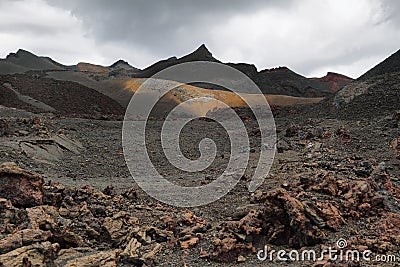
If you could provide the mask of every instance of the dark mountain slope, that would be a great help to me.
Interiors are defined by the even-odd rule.
[[[223,63],[229,66],[235,68],[250,77],[258,86],[264,94],[276,94],[303,97],[323,97],[331,95],[353,79],[339,74],[328,73],[324,78],[307,78],[298,74],[286,67],[280,67],[258,71],[255,65],[244,63]],[[145,78],[149,77],[164,69],[181,63],[197,61],[221,62],[214,57],[203,43],[197,50],[181,58],[172,57],[168,59],[160,61],[146,68],[134,76]],[[209,89],[221,89],[220,87],[207,84],[202,84],[196,83],[196,85]]]
[[[356,80],[366,80],[373,77],[385,74],[400,72],[400,50],[399,50],[393,54],[377,65],[371,69],[361,76]]]
[[[10,54],[6,59],[0,61],[0,74],[23,73],[32,70],[38,70],[48,72],[53,71],[59,71],[64,72],[69,78],[71,73],[81,73],[89,79],[100,81],[110,80],[116,78],[148,78],[166,68],[183,63],[197,61],[221,62],[214,57],[203,43],[199,48],[187,55],[180,58],[174,57],[157,62],[142,70],[133,67],[126,61],[120,60],[109,66],[102,66],[89,63],[81,63],[71,66],[65,66],[50,59],[45,57],[39,57],[25,50],[18,50],[18,52]],[[352,79],[340,74],[328,73],[325,77],[319,78],[307,78],[298,74],[286,67],[280,67],[258,71],[254,65],[245,63],[222,63],[239,70],[251,78],[258,86],[263,94],[269,94],[286,95],[300,97],[325,97],[331,95],[352,80]],[[197,84],[195,85],[209,89],[224,89],[211,84]]]
[[[18,94],[24,97],[31,97],[33,101],[40,102],[50,106],[56,110],[55,113],[65,116],[72,116],[98,118],[110,116],[122,116],[125,110],[114,100],[92,89],[77,83],[68,81],[63,81],[23,74],[15,74],[13,75],[0,75],[1,95],[4,99],[8,99],[12,102],[2,103],[5,105],[21,108],[34,112],[38,111],[37,107],[27,106],[26,103],[21,103],[21,99],[18,99]],[[42,109],[42,112],[47,111]],[[15,105],[10,104],[15,103]]]
[[[347,85],[336,94],[332,101],[338,113],[342,114],[350,118],[369,117],[373,117],[393,113],[393,111],[400,110],[400,51],[398,51],[361,76],[356,80]]]
[[[64,69],[64,66],[47,57],[40,57],[33,54],[23,49],[19,49],[16,53],[10,53],[4,60],[4,62],[10,63],[22,69],[33,70],[57,70]],[[0,66],[0,73],[2,73],[2,66]]]

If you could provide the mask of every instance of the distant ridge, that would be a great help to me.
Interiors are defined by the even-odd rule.
[[[337,112],[343,115],[351,118],[370,117],[378,116],[386,114],[390,114],[394,111],[400,110],[400,50],[399,50],[368,71],[357,79],[343,87],[342,89],[338,91],[333,100],[333,105],[337,108]]]
[[[5,61],[12,63],[20,67],[30,70],[58,70],[63,68],[61,64],[58,63],[47,57],[41,57],[37,56],[30,52],[22,49],[18,49],[17,53],[11,53],[6,57]]]
[[[70,81],[83,82],[82,84],[87,85],[93,83],[89,80],[95,80],[94,82],[101,80],[132,78],[148,78],[164,69],[181,63],[197,61],[222,62],[215,58],[205,44],[201,44],[197,49],[190,53],[179,58],[173,57],[159,61],[142,70],[132,66],[127,62],[121,59],[108,66],[104,66],[83,62],[77,64],[72,66],[65,66],[47,57],[39,57],[25,50],[21,49],[14,53],[9,54],[6,58],[0,61],[0,74],[23,73],[30,70],[50,72],[58,71],[73,72],[67,75]],[[258,71],[255,65],[246,63],[222,63],[237,69],[244,73],[252,79],[258,86],[264,94],[286,95],[300,97],[325,97],[331,95],[353,79],[340,74],[328,73],[325,77],[319,78],[307,78],[294,72],[286,66],[282,66],[275,68]],[[198,86],[210,89],[222,89],[216,86],[208,84],[199,84]],[[58,77],[62,77],[61,73]]]
[[[143,78],[152,76],[158,72],[166,68],[179,64],[187,62],[198,61],[202,61],[219,62],[221,61],[219,61],[213,57],[211,53],[203,43],[200,47],[199,47],[193,52],[187,55],[180,58],[175,57],[171,57],[165,60],[162,60],[153,64],[145,69],[137,76]]]
[[[198,61],[206,61],[221,62],[214,58],[212,54],[205,45],[206,44],[203,44],[199,47],[193,52],[187,55],[180,58],[179,60],[183,62]]]
[[[117,61],[108,67],[111,69],[125,69],[129,70],[133,69],[138,70],[140,69],[135,68],[128,63],[128,62],[121,59]]]
[[[364,80],[375,76],[397,72],[400,72],[400,50],[397,51],[383,61],[371,69],[361,76],[360,76],[359,80]]]

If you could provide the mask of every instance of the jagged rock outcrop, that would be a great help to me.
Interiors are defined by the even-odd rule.
[[[21,207],[29,207],[37,205],[41,205],[43,202],[43,190],[42,188],[44,181],[42,177],[36,174],[32,173],[20,168],[12,163],[6,163],[1,165],[0,166],[0,197],[5,198],[10,200],[14,206]]]

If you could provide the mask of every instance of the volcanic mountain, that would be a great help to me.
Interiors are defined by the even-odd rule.
[[[307,78],[298,74],[286,67],[280,67],[258,71],[254,65],[245,63],[223,63],[244,73],[254,81],[264,94],[268,94],[287,95],[301,97],[324,97],[332,94],[352,80],[352,79],[341,74],[329,73],[325,77],[319,78]],[[203,43],[198,49],[191,53],[180,58],[172,57],[168,59],[160,61],[146,68],[134,76],[136,77],[147,78],[168,67],[187,62],[197,61],[222,62],[212,56],[213,55]],[[215,89],[215,86],[209,85],[199,84],[197,85],[209,89]],[[217,87],[216,89],[221,89]]]
[[[58,115],[91,118],[121,118],[124,113],[124,109],[114,100],[92,89],[78,83],[67,81],[60,81],[53,79],[35,75],[17,74],[0,75],[0,105],[22,109],[36,113],[52,113]]]
[[[213,56],[203,43],[200,47],[193,52],[180,58],[174,57],[159,61],[142,70],[133,67],[126,61],[120,60],[109,66],[101,66],[82,62],[73,66],[66,66],[56,62],[48,57],[39,57],[31,53],[24,50],[17,50],[19,52],[10,54],[6,59],[0,61],[0,74],[21,73],[31,70],[44,70],[49,73],[53,71],[64,71],[64,73],[58,73],[56,76],[62,80],[64,75],[66,80],[71,80],[88,85],[84,80],[108,80],[114,78],[147,78],[164,69],[181,63],[197,61],[221,62]],[[343,75],[328,72],[327,76],[320,78],[307,78],[293,71],[286,67],[280,67],[258,71],[254,65],[245,63],[223,63],[234,68],[235,68],[249,76],[259,87],[264,94],[268,94],[287,95],[301,97],[323,97],[331,95],[336,91],[351,81],[352,79]],[[208,89],[221,89],[214,86],[206,85],[199,85]]]
[[[134,67],[124,60],[119,60],[109,66],[104,66],[83,62],[70,66],[61,64],[48,57],[41,57],[21,49],[0,60],[0,94],[8,96],[9,102],[3,99],[0,104],[24,108],[29,105],[28,111],[55,111],[61,114],[86,114],[109,115],[114,113],[120,115],[128,104],[132,96],[145,80],[163,69],[186,62],[200,61],[217,62],[235,68],[250,77],[258,86],[271,105],[277,105],[281,106],[314,103],[320,101],[322,97],[331,96],[337,90],[353,80],[341,74],[329,73],[323,78],[307,78],[285,67],[280,67],[258,71],[254,65],[245,63],[223,63],[214,57],[204,44],[193,52],[180,58],[174,57],[157,62],[142,70]],[[205,95],[212,96],[217,100],[225,99],[229,104],[238,107],[245,104],[237,96],[223,88],[210,84],[193,84],[189,86],[184,86],[170,94],[164,100],[164,107],[178,104],[190,98]],[[208,111],[218,106],[216,101],[212,101],[203,110],[194,112],[198,114],[204,114]],[[62,101],[61,96],[68,100]],[[120,109],[114,104],[119,103]],[[68,105],[74,108],[68,110]],[[251,98],[257,99],[257,95]]]
[[[366,80],[380,75],[389,74],[393,73],[400,72],[400,50],[398,50],[398,51],[394,53],[382,62],[378,64],[374,67],[361,76],[358,80]]]
[[[29,70],[60,70],[66,67],[58,63],[47,57],[40,57],[33,54],[23,49],[19,49],[16,53],[11,53],[4,59],[0,59],[0,74],[17,73],[21,73],[25,72]]]
[[[361,116],[376,116],[386,114],[390,114],[396,110],[400,110],[400,50],[399,50],[364,74],[338,91],[334,98],[334,106],[340,108],[340,112],[347,114],[355,118]]]
[[[212,56],[211,52],[208,50],[204,44],[202,44],[198,49],[191,53],[187,55],[180,58],[175,57],[167,58],[169,59],[159,61],[144,69],[143,69],[137,77],[147,78],[166,68],[179,64],[187,62],[199,61],[220,62]]]

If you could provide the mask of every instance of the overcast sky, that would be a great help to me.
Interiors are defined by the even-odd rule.
[[[259,70],[279,66],[286,66],[303,75],[310,76],[323,76],[328,71],[339,72],[353,77],[357,77],[400,48],[400,1],[394,0],[260,0],[248,1],[228,0],[224,1],[210,0],[197,1],[183,0],[113,0],[0,0],[0,57],[4,58],[7,54],[22,48],[39,55],[49,56],[64,64],[75,64],[81,61],[109,65],[119,59],[125,59],[133,66],[143,68],[159,60],[174,56],[183,56],[205,43],[215,57],[225,62],[243,62],[255,64]]]

